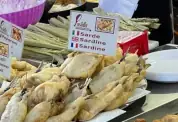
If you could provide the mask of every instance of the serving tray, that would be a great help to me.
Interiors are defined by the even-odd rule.
[[[140,114],[128,119],[123,121],[124,122],[134,122],[136,119],[143,118],[148,122],[151,122],[156,119],[159,119],[168,114],[177,114],[178,112],[178,99],[176,99],[172,101],[156,108],[146,112]]]
[[[86,122],[107,122],[125,113],[127,111],[122,110],[126,108],[139,99],[145,96],[151,92],[146,90],[147,86],[147,80],[145,79],[143,79],[140,83],[138,87],[135,91],[132,97],[130,97],[125,105],[120,108],[115,109],[111,111],[103,112],[98,115],[94,118],[91,120]],[[41,62],[42,61],[39,61],[31,59],[23,59],[21,60],[26,61],[31,64],[37,67],[38,67]],[[6,85],[1,85],[4,86],[8,87],[8,84],[10,84],[10,82],[4,82],[2,83]]]

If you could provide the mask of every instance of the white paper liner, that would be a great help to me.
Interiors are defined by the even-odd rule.
[[[61,12],[62,11],[68,10],[78,7],[76,4],[68,4],[67,6],[57,5],[52,5],[54,6],[50,9],[49,13]]]
[[[139,88],[137,88],[134,93],[133,96],[128,99],[127,103],[130,103],[135,101],[149,94],[150,92],[150,91]]]

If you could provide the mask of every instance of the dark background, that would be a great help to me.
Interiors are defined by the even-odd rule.
[[[173,37],[172,27],[171,12],[171,0],[140,0],[139,3],[137,10],[134,15],[134,17],[146,17],[155,18],[159,18],[160,20],[161,25],[159,29],[155,30],[153,30],[150,36],[150,39],[159,41],[160,45],[167,44],[165,43],[170,43]]]
[[[175,33],[177,31],[178,33],[178,0],[173,0],[174,12],[174,25]],[[178,34],[175,34],[175,43],[178,44]]]

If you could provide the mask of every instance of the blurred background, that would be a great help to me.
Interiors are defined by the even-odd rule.
[[[173,4],[174,18],[174,33],[175,39],[175,43],[178,44],[178,0],[173,0]]]

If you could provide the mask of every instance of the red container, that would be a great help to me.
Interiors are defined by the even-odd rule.
[[[145,30],[145,32],[131,31],[120,31],[119,33],[118,46],[122,48],[123,52],[126,52],[128,50],[129,46],[130,48],[129,52],[131,53],[135,53],[137,50],[137,54],[140,56],[141,55],[147,54],[149,52],[148,43],[148,34]]]

